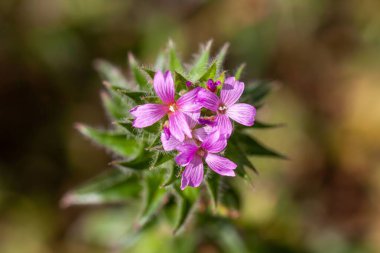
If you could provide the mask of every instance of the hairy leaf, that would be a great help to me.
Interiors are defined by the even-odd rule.
[[[137,141],[134,137],[128,136],[124,134],[98,130],[94,128],[81,124],[77,124],[77,128],[80,132],[80,133],[94,141],[96,143],[102,146],[116,154],[125,157],[129,158],[133,158],[140,154],[142,150],[142,143]]]
[[[99,204],[116,203],[124,202],[132,198],[136,198],[139,194],[142,188],[138,179],[135,175],[123,173],[123,172],[117,169],[110,169],[101,175],[91,180],[78,188],[67,193],[63,198],[61,204],[64,208],[73,205]]]

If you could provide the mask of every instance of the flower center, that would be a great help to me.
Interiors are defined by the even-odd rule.
[[[221,104],[218,108],[218,112],[222,114],[226,114],[225,113],[227,109],[227,107],[223,104]]]
[[[175,112],[177,108],[176,109],[176,104],[173,104],[169,105],[169,111],[171,112]]]
[[[204,149],[200,148],[199,148],[197,152],[198,155],[202,157],[204,157],[206,154],[207,153]]]

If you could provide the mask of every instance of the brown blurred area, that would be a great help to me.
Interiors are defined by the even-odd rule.
[[[286,154],[290,159],[284,162],[260,157],[251,159],[260,170],[260,176],[253,176],[254,189],[245,187],[244,209],[239,221],[253,233],[244,235],[254,237],[300,247],[307,252],[378,252],[380,248],[380,131],[380,18],[378,14],[380,2],[375,0],[356,1],[352,0],[184,0],[132,1],[80,0],[5,0],[0,3],[0,244],[0,252],[104,252],[86,232],[82,225],[89,222],[83,216],[97,207],[60,209],[59,200],[64,192],[108,167],[109,156],[80,136],[73,127],[76,121],[107,128],[106,119],[99,100],[100,80],[92,65],[95,59],[104,58],[122,67],[128,75],[127,52],[132,52],[144,63],[149,65],[171,37],[176,42],[185,59],[189,59],[201,43],[213,38],[215,50],[227,41],[231,44],[226,64],[227,69],[234,68],[241,62],[247,62],[244,80],[260,79],[275,80],[278,85],[257,117],[263,121],[286,123],[286,127],[269,131],[256,130],[257,137]]]

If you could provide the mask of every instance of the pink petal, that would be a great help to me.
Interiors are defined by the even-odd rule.
[[[216,153],[220,152],[226,148],[227,144],[227,138],[223,135],[220,134],[219,131],[215,131],[215,132],[209,135],[204,141],[201,146],[203,148],[209,152],[210,153]]]
[[[198,93],[202,88],[198,87],[186,93],[179,98],[176,103],[179,110],[185,112],[192,112],[200,110],[202,107],[202,105],[201,104],[196,102],[196,100]]]
[[[233,170],[236,169],[237,165],[228,159],[217,155],[208,153],[205,159],[206,162],[211,169],[217,173],[224,176],[235,176],[235,174]]]
[[[198,147],[192,144],[184,144],[180,146],[179,145],[178,149],[180,152],[175,158],[176,163],[181,166],[186,166],[193,158],[195,154],[198,149]]]
[[[200,116],[200,111],[196,111],[198,112],[189,113],[185,113],[185,117],[188,123],[190,129],[193,129],[198,124],[198,120]]]
[[[137,128],[143,128],[151,125],[155,123],[160,120],[163,116],[165,116],[168,111],[168,107],[164,105],[158,104],[145,104],[143,105],[137,106],[130,110],[130,112],[135,118],[134,123],[133,121],[133,126]]]
[[[195,155],[193,159],[186,167],[182,175],[181,185],[181,189],[184,190],[187,186],[196,187],[197,187],[202,183],[203,179],[204,170],[202,158],[200,156],[196,155]]]
[[[168,139],[164,132],[162,132],[161,135],[161,142],[164,150],[166,151],[170,151],[174,150],[183,143],[179,142],[172,134]]]
[[[175,102],[175,91],[174,82],[171,74],[168,70],[164,76],[161,71],[157,71],[154,77],[153,84],[156,93],[161,99],[165,104],[171,104]]]
[[[228,138],[231,134],[233,129],[232,126],[232,124],[230,120],[227,115],[221,114],[217,116],[215,120],[216,124],[215,128],[219,130],[221,134],[224,134],[228,136]]]
[[[244,83],[242,82],[237,81],[234,77],[230,77],[228,78],[227,78],[224,84],[220,94],[221,100],[226,106],[230,106],[237,102],[238,100],[241,96],[244,90]]]
[[[169,114],[169,128],[172,135],[178,140],[182,142],[185,138],[185,134],[190,138],[192,137],[191,133],[191,129],[189,127],[185,114],[179,111]]]
[[[198,128],[193,130],[193,138],[194,138],[202,142],[206,139],[209,134],[213,131],[213,128],[209,126],[203,126],[205,127]]]
[[[201,104],[204,107],[212,111],[217,111],[220,102],[218,96],[215,94],[205,89],[201,89],[198,93],[197,100],[197,102]]]
[[[242,103],[238,103],[229,107],[227,111],[227,115],[232,119],[241,124],[247,126],[252,126],[254,123],[256,111],[256,109],[252,106],[248,104]]]

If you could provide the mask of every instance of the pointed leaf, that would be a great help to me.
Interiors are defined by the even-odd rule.
[[[100,204],[125,202],[126,201],[138,197],[141,190],[141,186],[136,176],[131,174],[127,174],[117,169],[110,169],[101,175],[91,180],[80,187],[65,194],[61,202],[62,207],[67,207],[73,205]]]
[[[283,124],[272,124],[266,123],[256,120],[255,121],[255,122],[253,126],[253,128],[262,129],[273,128],[282,127],[285,125]]]
[[[208,69],[204,75],[198,80],[201,81],[208,81],[206,80],[210,79],[214,80],[216,73],[216,63],[213,63]]]
[[[209,195],[210,193],[211,199],[215,210],[217,208],[219,199],[220,185],[221,177],[217,174],[211,171],[211,170],[207,170],[209,171],[209,174],[207,178],[206,179],[206,184],[208,189]]]
[[[169,67],[169,69],[172,73],[176,72],[181,73],[183,73],[183,69],[184,70],[180,60],[176,52],[175,46],[173,42],[170,39],[168,47]]]
[[[120,120],[126,117],[129,113],[130,107],[122,97],[114,92],[110,94],[104,91],[102,92],[101,93],[101,98],[103,106],[108,116],[113,120]]]
[[[196,59],[189,73],[189,76],[192,82],[198,81],[204,74],[207,70],[207,66],[209,62],[210,52],[210,50],[212,42],[210,40],[206,45],[201,48],[201,52],[200,53]]]
[[[142,104],[143,102],[143,98],[148,95],[147,94],[146,92],[138,91],[134,91],[118,87],[112,86],[112,90],[113,90],[118,93],[122,95],[126,96],[130,99],[137,104]]]
[[[112,132],[102,131],[78,123],[77,128],[80,132],[80,133],[94,141],[96,143],[102,146],[116,154],[125,157],[131,158],[135,157],[141,153],[142,149],[142,143],[137,141],[134,137],[126,136],[125,134],[121,134]]]
[[[270,156],[278,158],[287,159],[286,156],[283,155],[266,147],[252,137],[244,133],[239,132],[241,133],[236,132],[234,135],[234,140],[236,140],[236,142],[240,144],[241,149],[249,155],[255,155]]]
[[[161,172],[150,172],[145,175],[145,193],[144,198],[145,196],[145,201],[144,208],[141,215],[139,225],[144,224],[150,220],[155,214],[162,205],[166,193],[165,189],[161,187],[164,179],[163,173]]]
[[[216,69],[216,74],[222,73],[221,72],[223,68],[223,65],[225,57],[227,53],[229,46],[229,44],[227,43],[225,43],[218,53],[215,59]]]
[[[175,189],[178,195],[180,203],[178,206],[178,217],[176,225],[173,232],[175,234],[182,228],[189,216],[191,212],[191,211],[199,197],[200,192],[198,188],[187,187],[184,191],[183,189],[183,191],[179,189],[179,186],[176,186]]]
[[[110,63],[104,60],[98,60],[96,61],[95,62],[95,67],[96,69],[100,74],[103,79],[108,81],[112,86],[121,87],[125,87],[134,88],[134,84],[133,86],[132,83],[128,82],[120,70],[116,67]]]
[[[262,101],[270,92],[273,86],[274,85],[270,82],[264,81],[256,81],[256,82],[252,84],[247,86],[242,97],[241,101],[249,103],[255,106],[259,106]]]
[[[246,64],[244,63],[240,65],[236,71],[234,77],[235,75],[236,80],[240,80],[241,76],[242,73],[245,68]]]
[[[131,53],[128,54],[129,65],[131,69],[133,77],[140,88],[142,90],[147,90],[151,87],[144,71],[139,67],[138,63],[135,59]]]

